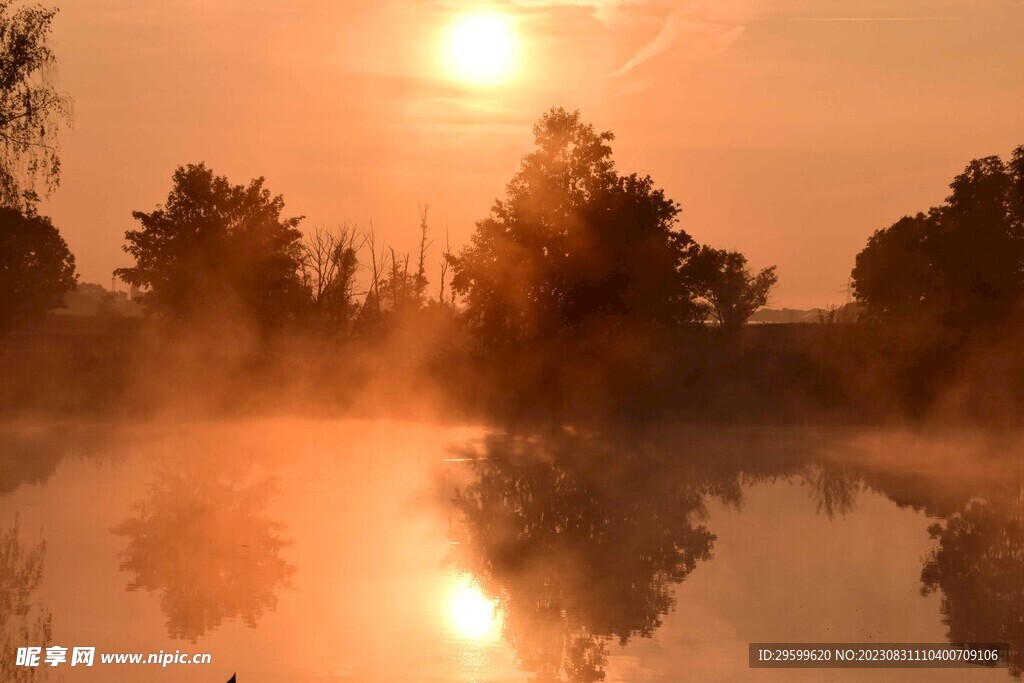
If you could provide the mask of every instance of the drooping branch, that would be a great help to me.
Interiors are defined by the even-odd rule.
[[[61,126],[71,124],[72,102],[69,96],[58,91],[55,86],[56,58],[47,42],[57,10],[35,6],[23,7],[12,11],[10,2],[4,1],[0,3],[0,205],[21,208],[32,205],[41,193],[47,195],[59,186],[60,160],[57,134]]]

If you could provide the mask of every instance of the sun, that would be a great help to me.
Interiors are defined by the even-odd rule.
[[[518,54],[518,38],[514,22],[509,15],[491,11],[478,11],[457,16],[448,29],[443,46],[444,65],[449,75],[457,80],[476,86],[493,86],[507,82],[514,76]]]

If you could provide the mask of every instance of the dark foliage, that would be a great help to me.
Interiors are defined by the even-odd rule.
[[[923,319],[959,328],[1002,322],[1020,309],[1024,295],[1024,146],[1017,148],[1008,163],[995,156],[975,160],[951,183],[952,192],[943,205],[913,216],[905,217],[890,227],[876,232],[857,256],[852,278],[856,298],[866,305],[868,315],[881,320]]]
[[[496,201],[489,217],[478,222],[470,244],[450,260],[453,272],[452,289],[465,298],[467,319],[486,340],[526,339],[563,334],[596,322],[627,321],[632,323],[669,325],[690,322],[700,318],[690,263],[698,248],[690,236],[675,226],[679,207],[655,187],[651,177],[617,174],[611,154],[611,132],[598,133],[580,120],[579,113],[558,108],[546,113],[534,128],[536,151],[525,156],[520,168],[507,187],[506,198]]]
[[[702,295],[708,306],[710,315],[726,329],[735,329],[744,324],[757,309],[767,305],[770,293],[778,280],[775,266],[768,267],[755,274],[748,269],[746,257],[742,253],[703,247],[697,259],[701,267],[706,269],[705,279],[707,283]]]
[[[178,316],[185,314],[235,312],[265,323],[280,323],[297,317],[308,300],[308,290],[301,278],[303,255],[298,228],[301,217],[281,218],[285,200],[265,189],[263,177],[253,180],[246,186],[233,184],[201,164],[178,167],[173,176],[173,186],[165,205],[150,212],[135,211],[132,216],[142,224],[141,229],[127,231],[125,250],[135,258],[136,266],[117,270],[117,274],[129,283],[148,289],[142,301],[151,310]]]
[[[75,260],[59,232],[47,217],[24,213],[13,208],[0,208],[0,331],[6,330],[17,323],[64,305],[64,296],[76,287]]]

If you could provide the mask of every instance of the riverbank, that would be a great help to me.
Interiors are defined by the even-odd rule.
[[[286,413],[454,417],[460,419],[683,421],[881,424],[954,420],[987,424],[1018,424],[1023,417],[1019,397],[1024,386],[1024,362],[1014,350],[1015,330],[980,338],[853,324],[777,324],[748,326],[731,336],[714,327],[682,330],[670,335],[616,331],[485,351],[450,320],[432,319],[383,331],[373,337],[333,338],[313,334],[259,335],[238,325],[216,331],[172,327],[158,320],[91,316],[52,316],[6,337],[0,343],[0,411],[4,415],[109,415]]]

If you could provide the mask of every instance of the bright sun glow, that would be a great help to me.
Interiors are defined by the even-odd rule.
[[[465,640],[482,641],[494,641],[500,636],[501,626],[501,616],[497,608],[496,601],[490,600],[484,595],[478,585],[469,577],[463,577],[453,588],[448,601],[449,614],[452,626],[457,635]]]
[[[508,81],[514,74],[517,58],[518,40],[514,24],[510,16],[496,12],[477,12],[458,16],[452,24],[447,34],[444,45],[445,66],[450,75],[459,80],[478,86],[501,84]]]

